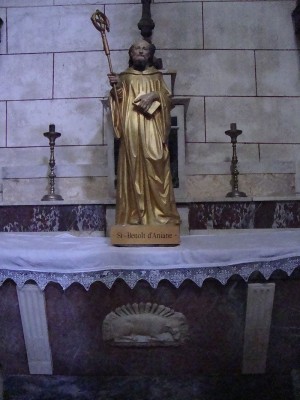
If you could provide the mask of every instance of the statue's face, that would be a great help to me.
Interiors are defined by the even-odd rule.
[[[150,58],[151,53],[150,50],[150,45],[147,41],[142,40],[135,43],[134,44],[131,49],[131,58],[134,66],[137,65],[137,66],[142,65],[146,66],[147,65]]]

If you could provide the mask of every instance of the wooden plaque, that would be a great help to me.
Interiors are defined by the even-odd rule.
[[[180,229],[179,225],[112,225],[110,232],[110,236],[112,245],[126,246],[143,245],[172,245],[174,246],[180,244]]]

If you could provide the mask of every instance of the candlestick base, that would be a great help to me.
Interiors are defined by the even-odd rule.
[[[57,194],[47,194],[42,197],[41,201],[60,201],[64,200],[61,195]]]
[[[247,195],[243,192],[241,192],[237,190],[234,190],[226,194],[226,197],[232,197],[230,198],[241,197],[247,197]]]

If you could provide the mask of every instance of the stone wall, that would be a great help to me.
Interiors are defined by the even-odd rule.
[[[183,126],[179,133],[185,140],[178,157],[185,160],[184,176],[176,199],[184,201],[220,200],[230,189],[230,165],[232,150],[229,139],[224,133],[234,121],[243,132],[238,144],[240,190],[245,191],[249,197],[294,195],[300,191],[300,178],[298,174],[300,85],[299,78],[299,55],[291,15],[296,2],[284,0],[266,1],[211,1],[155,0],[150,7],[155,25],[153,40],[157,48],[157,56],[162,58],[165,70],[177,70],[174,92],[178,102],[188,99]],[[100,36],[91,23],[90,16],[97,8],[107,14],[111,27],[108,37],[114,69],[119,72],[127,67],[127,50],[134,39],[141,37],[136,23],[141,19],[142,6],[139,0],[0,0],[0,16],[4,22],[0,47],[0,170],[2,181],[2,204],[37,203],[47,191],[47,174],[49,155],[48,140],[42,135],[53,122],[62,136],[56,142],[55,154],[57,169],[56,189],[67,203],[87,202],[114,203],[110,187],[111,163],[109,146],[112,130],[105,102],[109,89],[107,78],[108,67]]]

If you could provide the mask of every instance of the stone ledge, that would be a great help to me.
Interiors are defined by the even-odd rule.
[[[262,162],[246,161],[240,161],[237,166],[239,173],[243,174],[264,173],[296,173],[296,163],[293,161],[266,161]],[[206,175],[222,174],[226,175],[230,174],[231,162],[227,161],[229,162],[201,163],[186,164],[185,169],[186,175]]]
[[[209,203],[234,203],[267,202],[297,201],[300,201],[300,194],[296,195],[285,195],[263,196],[244,197],[238,198],[217,197],[213,198],[199,199],[186,199],[180,198],[177,202],[177,206],[184,205],[194,203],[198,203],[202,204]],[[31,206],[52,205],[54,206],[59,205],[63,206],[68,205],[108,205],[115,206],[116,202],[114,198],[105,197],[95,200],[89,200],[83,199],[80,201],[76,200],[72,201],[71,200],[55,201],[19,201],[21,200],[13,201],[0,201],[0,207],[7,206],[22,206],[27,205]]]
[[[279,161],[261,162],[243,161],[238,163],[238,169],[241,174],[266,173],[295,173],[299,169],[294,161]],[[106,176],[108,175],[108,167],[101,164],[61,164],[57,163],[55,170],[57,177],[83,177]],[[8,166],[0,168],[0,176],[4,179],[42,178],[47,177],[49,168],[48,165],[27,165],[25,166]],[[231,162],[206,162],[204,163],[191,163],[185,165],[185,175],[226,175],[230,174],[230,170]]]
[[[55,173],[58,178],[65,177],[90,177],[107,176],[107,167],[100,164],[62,164],[58,164],[55,168]],[[2,167],[2,179],[19,179],[42,178],[47,178],[49,171],[49,165],[38,165],[30,166],[26,166]]]

